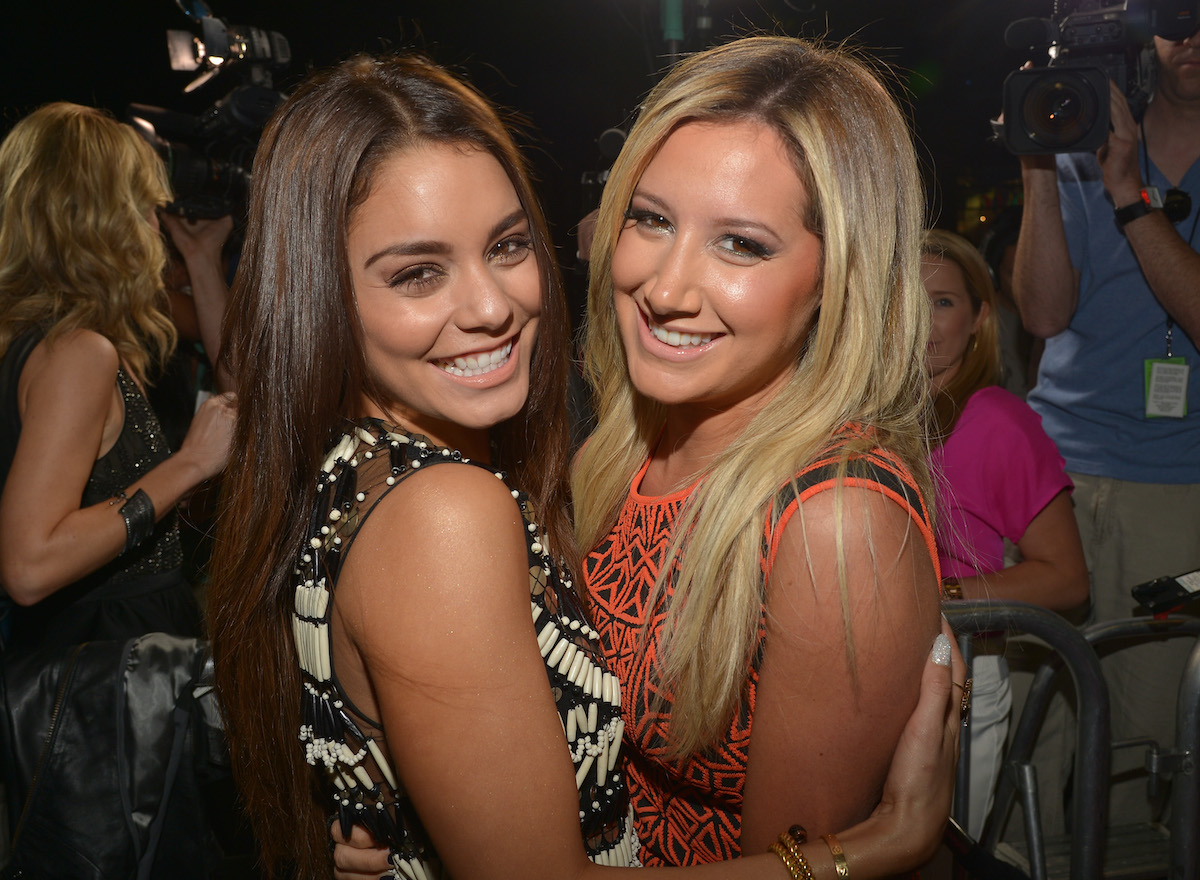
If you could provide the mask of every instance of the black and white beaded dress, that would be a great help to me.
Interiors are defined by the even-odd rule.
[[[347,834],[352,823],[362,824],[391,849],[392,876],[411,880],[448,877],[420,821],[377,743],[384,736],[381,723],[359,712],[343,692],[332,663],[329,621],[340,566],[359,528],[382,498],[394,487],[423,468],[452,465],[485,467],[451,450],[369,419],[348,424],[348,431],[328,455],[319,476],[317,501],[295,574],[294,636],[304,683],[300,737],[309,764],[319,768],[331,805]],[[618,759],[623,729],[618,681],[603,666],[596,633],[589,627],[571,585],[548,554],[524,494],[510,487],[526,523],[530,579],[531,637],[538,641],[576,771],[582,833],[588,857],[599,864],[636,867],[638,846],[627,802],[623,765]]]

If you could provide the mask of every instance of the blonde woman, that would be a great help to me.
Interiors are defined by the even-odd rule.
[[[927,357],[933,401],[934,443],[930,466],[937,479],[939,556],[947,595],[952,598],[1019,600],[1066,612],[1088,600],[1089,580],[1071,500],[1072,483],[1057,448],[1042,428],[1040,417],[1023,401],[998,385],[1001,373],[995,293],[983,257],[970,242],[953,232],[935,229],[926,233],[921,270],[934,322]],[[969,833],[979,838],[990,810],[1011,708],[1011,689],[1002,638],[977,640],[973,672],[970,796],[966,814]],[[1005,540],[1020,550],[1020,560],[1005,568]]]
[[[800,821],[813,836],[861,821],[875,805],[901,730],[917,699],[917,673],[938,623],[937,559],[925,500],[929,487],[921,423],[928,310],[918,270],[923,200],[911,138],[900,109],[870,68],[851,54],[781,37],[754,37],[682,61],[650,94],[608,180],[594,236],[586,349],[588,376],[597,388],[598,426],[574,470],[576,522],[596,627],[624,684],[630,789],[647,864],[690,864],[760,852],[789,821]]]
[[[144,391],[176,341],[163,290],[165,251],[155,211],[170,199],[165,169],[151,147],[133,130],[96,109],[55,102],[20,120],[0,146],[0,406],[4,413],[0,435],[0,582],[15,607],[10,614],[6,663],[34,649],[100,639],[121,639],[153,631],[199,635],[200,611],[180,569],[182,559],[174,509],[183,494],[221,470],[227,457],[234,407],[229,397],[215,398],[200,409],[179,451],[171,454]]]

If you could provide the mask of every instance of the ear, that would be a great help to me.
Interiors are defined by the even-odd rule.
[[[979,310],[972,324],[972,333],[977,332],[984,321],[990,313],[991,305],[987,302],[981,300]]]

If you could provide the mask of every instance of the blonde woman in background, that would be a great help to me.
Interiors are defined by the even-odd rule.
[[[0,435],[0,575],[6,595],[14,602],[6,661],[37,648],[128,637],[154,631],[197,636],[201,629],[199,610],[182,572],[175,506],[188,491],[220,471],[226,460],[234,415],[232,398],[223,396],[201,406],[179,451],[171,453],[144,392],[176,342],[163,287],[165,252],[156,212],[170,197],[164,165],[136,131],[96,109],[55,102],[20,120],[0,147],[0,387],[4,417]]]
[[[1023,400],[999,386],[1000,362],[994,289],[983,257],[969,241],[954,233],[936,228],[926,234],[921,268],[934,322],[927,357],[933,401],[934,445],[931,457],[939,504],[938,545],[945,592],[949,598],[1019,600],[1063,612],[1087,601],[1089,582],[1071,502],[1072,484],[1055,444],[1043,431],[1040,418]],[[973,700],[968,831],[978,839],[989,813],[1007,731],[1012,697],[1002,637],[978,640],[973,667]],[[1005,568],[1005,539],[1020,551],[1020,561]]]
[[[212,398],[197,412],[179,450],[173,453],[145,394],[176,342],[163,284],[165,251],[156,211],[170,199],[163,163],[137,132],[101,111],[64,102],[47,105],[19,121],[0,145],[0,576],[7,608],[6,643],[0,655],[4,699],[0,730],[0,755],[12,829],[10,871],[37,869],[58,876],[147,868],[154,852],[165,851],[201,872],[213,851],[205,814],[185,783],[175,787],[168,821],[144,851],[118,811],[125,781],[140,779],[137,768],[168,765],[148,733],[173,710],[172,700],[138,702],[139,736],[120,741],[115,731],[127,716],[117,711],[97,718],[79,704],[80,692],[103,693],[104,675],[118,673],[112,650],[150,632],[190,638],[203,634],[200,607],[184,574],[176,505],[191,489],[221,471],[228,453],[235,406],[229,397]],[[159,695],[171,693],[171,671],[146,661],[138,673]],[[123,773],[81,767],[107,745],[126,759]],[[138,805],[147,824],[156,814],[157,800]],[[96,747],[88,754],[79,737]]]

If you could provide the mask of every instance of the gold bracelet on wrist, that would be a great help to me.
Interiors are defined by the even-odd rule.
[[[942,591],[944,599],[949,600],[962,600],[964,596],[961,584],[957,578],[948,577],[941,580]]]
[[[848,880],[849,876],[848,864],[844,854],[844,850],[838,841],[835,834],[830,833],[821,836],[828,846],[834,861],[836,873],[839,880]]]
[[[794,825],[788,831],[782,832],[776,842],[772,843],[768,849],[777,854],[789,871],[794,880],[814,880],[810,867],[799,845],[807,839],[807,833],[802,826]]]
[[[777,841],[769,844],[768,851],[776,854],[787,869],[792,880],[804,880],[804,876],[801,872],[800,867],[788,849]]]

